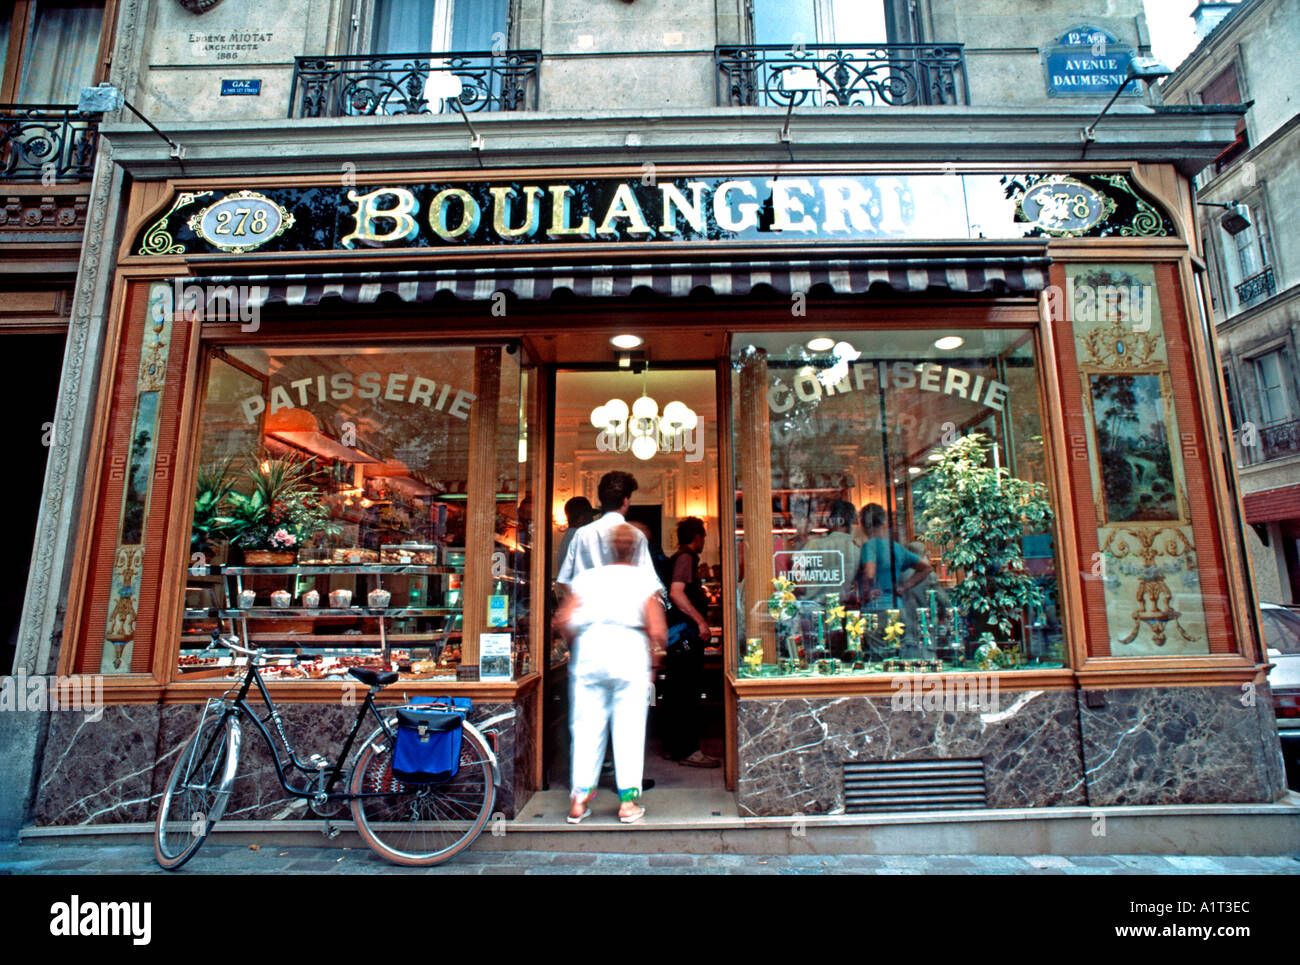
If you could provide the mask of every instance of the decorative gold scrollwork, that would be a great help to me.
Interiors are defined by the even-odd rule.
[[[184,254],[186,250],[184,245],[175,242],[167,228],[170,217],[175,211],[192,203],[199,198],[211,195],[212,191],[202,192],[181,192],[172,207],[156,222],[149,228],[144,237],[138,254],[148,256],[162,256],[176,254]]]

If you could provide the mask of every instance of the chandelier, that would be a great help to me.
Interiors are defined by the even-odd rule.
[[[624,400],[615,398],[592,410],[591,422],[594,427],[609,433],[616,443],[615,448],[620,451],[629,449],[637,459],[650,460],[660,451],[671,451],[674,447],[674,440],[680,433],[694,429],[698,422],[697,414],[681,401],[672,401],[666,404],[661,415],[656,401],[647,395],[646,388],[647,370],[643,370],[643,384],[641,396],[629,406]]]

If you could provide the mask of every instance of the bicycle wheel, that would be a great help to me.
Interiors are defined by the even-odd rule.
[[[171,772],[155,821],[155,853],[158,864],[166,870],[177,870],[196,853],[224,811],[229,798],[238,762],[239,744],[239,726],[221,714],[209,714],[204,716],[196,733],[180,752]]]
[[[459,772],[446,782],[429,786],[406,786],[392,776],[391,742],[381,729],[375,732],[358,755],[350,784],[350,793],[361,796],[352,799],[352,812],[359,834],[374,851],[393,863],[412,866],[430,866],[445,862],[472,844],[490,817],[495,797],[490,751],[476,731],[463,726]]]

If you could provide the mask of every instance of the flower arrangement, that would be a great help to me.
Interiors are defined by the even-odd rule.
[[[854,652],[860,652],[863,639],[866,633],[867,625],[864,617],[859,611],[850,611],[846,616],[844,627],[847,639],[847,650]]]
[[[748,666],[750,674],[754,675],[758,675],[763,661],[763,646],[761,638],[750,638],[747,642],[745,655],[743,659]]]
[[[319,490],[311,481],[313,470],[311,461],[295,459],[275,459],[256,464],[245,473],[244,482],[248,491],[232,491],[229,496],[231,527],[236,533],[233,541],[248,550],[291,551],[318,532],[337,532],[338,528],[332,524]]]
[[[295,536],[282,527],[278,529],[268,538],[267,543],[269,548],[277,550],[289,550],[297,545],[297,540]]]
[[[883,633],[883,638],[888,646],[895,648],[900,646],[905,633],[905,628],[900,619],[900,610],[892,609],[887,611],[889,619]]]
[[[798,614],[798,601],[793,592],[794,584],[790,581],[783,578],[773,578],[773,592],[768,601],[769,614],[780,623]]]

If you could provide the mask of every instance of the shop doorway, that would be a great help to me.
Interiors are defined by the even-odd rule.
[[[620,470],[632,473],[638,484],[628,516],[629,521],[645,523],[663,574],[670,573],[679,522],[694,516],[704,522],[705,542],[699,557],[712,641],[703,654],[698,681],[699,699],[687,728],[696,734],[703,754],[724,763],[723,623],[716,372],[713,362],[694,366],[657,367],[621,370],[613,367],[554,368],[550,488],[551,526],[548,585],[555,584],[570,527],[565,504],[584,498],[599,511],[598,484],[605,472]],[[724,766],[710,768],[686,765],[662,757],[673,711],[663,702],[675,689],[662,670],[656,680],[656,705],[649,708],[644,775],[649,788],[724,794]],[[551,635],[545,683],[543,783],[549,790],[569,788],[569,653],[561,634]],[[683,404],[695,414],[695,427],[672,430],[664,418],[657,432],[648,424],[628,428],[626,417],[597,426],[592,412],[619,400],[630,409],[643,395],[654,400],[656,412],[662,417],[671,401]],[[602,774],[602,784],[612,788],[612,773]],[[635,441],[649,429],[654,442]]]

